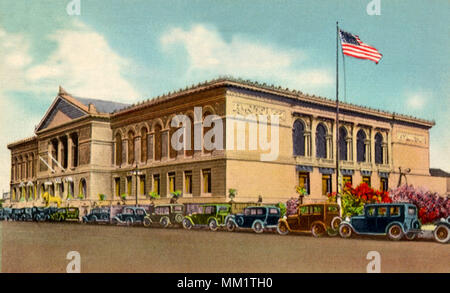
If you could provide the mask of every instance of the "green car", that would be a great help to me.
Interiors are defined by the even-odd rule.
[[[55,221],[59,222],[66,221],[79,221],[79,209],[77,208],[72,208],[67,207],[63,208],[58,208],[58,210],[49,216],[50,221]]]
[[[153,208],[151,213],[144,218],[144,226],[149,227],[153,224],[159,224],[161,227],[166,228],[170,225],[181,225],[184,218],[184,214],[185,208],[183,204],[164,204],[162,205],[158,205]]]
[[[182,222],[183,227],[188,230],[194,227],[198,227],[207,226],[210,230],[215,231],[220,227],[225,226],[225,219],[230,213],[231,209],[231,205],[227,204],[203,204],[195,208],[189,215],[185,216]]]

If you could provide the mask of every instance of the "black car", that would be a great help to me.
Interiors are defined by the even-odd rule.
[[[31,211],[32,211],[32,215],[33,221],[40,222],[49,220],[50,216],[57,211],[57,208],[51,207],[33,207]]]
[[[0,208],[0,221],[6,220],[4,221],[6,221],[11,219],[12,209],[8,208]]]
[[[140,207],[124,207],[121,213],[117,214],[113,219],[113,221],[117,224],[125,224],[129,226],[130,226],[136,223],[143,224],[144,218],[149,215],[148,214],[146,210],[144,208]]]
[[[98,208],[94,208],[90,211],[91,212],[82,218],[83,223],[109,223],[110,221],[110,208],[106,207],[100,207]]]

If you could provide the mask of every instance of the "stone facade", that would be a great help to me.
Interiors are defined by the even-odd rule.
[[[7,145],[11,152],[11,190],[10,203],[17,206],[42,205],[42,195],[46,192],[61,198],[64,204],[88,208],[95,204],[118,203],[134,204],[137,200],[141,204],[150,203],[149,195],[152,191],[161,195],[159,201],[168,202],[172,191],[180,190],[183,194],[179,201],[184,202],[228,201],[227,192],[231,187],[238,190],[236,201],[257,201],[260,196],[264,202],[275,203],[296,196],[295,187],[300,184],[309,191],[308,201],[326,200],[326,193],[336,191],[336,106],[334,101],[272,86],[227,78],[222,78],[134,105],[128,105],[77,98],[60,89],[57,97],[37,128],[34,137]],[[340,158],[341,180],[351,180],[354,185],[364,180],[377,188],[392,188],[397,186],[400,177],[411,184],[424,186],[441,194],[448,194],[449,178],[430,176],[429,165],[429,131],[434,122],[342,103],[340,107]],[[171,126],[174,115],[185,115],[191,123],[192,137],[198,134],[203,138],[196,149],[175,150],[170,142],[180,125]],[[204,118],[214,114],[213,122],[222,121],[224,149],[207,150],[204,134],[212,128],[204,125]],[[268,137],[266,142],[277,141],[277,156],[269,160],[260,159],[272,153],[274,145],[264,146],[261,139]],[[265,116],[271,121],[266,129],[262,123]],[[99,203],[100,194],[105,194],[106,200]]]

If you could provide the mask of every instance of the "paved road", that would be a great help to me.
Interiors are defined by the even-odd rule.
[[[374,250],[381,254],[381,272],[450,272],[450,246],[425,240],[410,242],[405,241],[395,242],[379,239],[358,238],[360,239],[323,238],[317,239],[307,235],[295,235],[281,236],[269,233],[258,235],[251,232],[234,232],[187,231],[180,229],[148,229],[141,227],[123,227],[70,224],[2,222],[3,237],[1,265],[3,272],[65,272],[68,262],[65,257],[69,251],[78,251],[81,256],[81,272],[247,272],[251,273],[266,272],[366,272],[366,267],[369,261],[365,259],[368,252]]]

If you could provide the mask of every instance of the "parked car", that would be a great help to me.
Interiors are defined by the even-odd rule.
[[[437,242],[442,243],[448,243],[450,240],[450,217],[447,217],[447,219],[441,219],[438,223],[437,221],[436,226],[433,232],[434,238]]]
[[[213,231],[215,231],[220,227],[225,225],[225,219],[229,214],[231,209],[231,205],[227,204],[204,204],[196,207],[196,209],[188,215],[183,218],[182,224],[184,228],[189,230],[193,227],[197,227],[206,226]]]
[[[22,219],[23,209],[17,208],[13,208],[11,212],[11,219],[15,221],[20,221]]]
[[[184,218],[184,214],[185,208],[183,204],[164,204],[162,205],[157,205],[153,208],[152,212],[145,216],[144,221],[144,226],[148,227],[154,224],[159,224],[160,226],[165,228],[172,224],[173,225],[181,225]]]
[[[0,208],[0,221],[6,220],[4,221],[6,221],[11,219],[12,209],[10,208]]]
[[[226,226],[228,231],[232,232],[236,229],[253,229],[254,232],[258,233],[262,233],[265,229],[276,228],[280,217],[280,211],[278,207],[272,206],[251,206],[244,209],[242,214],[228,215],[225,220]]]
[[[144,208],[140,207],[133,207],[129,206],[131,207],[124,207],[121,213],[117,214],[113,219],[113,221],[117,224],[125,224],[129,226],[133,225],[136,223],[143,223],[144,219],[148,214],[146,210]]]
[[[109,223],[110,221],[110,213],[111,211],[109,207],[97,207],[99,208],[94,208],[90,211],[91,212],[82,218],[83,223]]]
[[[277,228],[278,234],[285,235],[291,232],[311,232],[314,237],[321,237],[328,233],[329,236],[337,235],[338,228],[341,221],[338,205],[333,203],[317,203],[313,204],[304,204],[299,206],[297,214],[294,215],[290,215],[279,220]]]
[[[347,220],[342,222],[339,227],[339,234],[344,238],[350,238],[353,233],[363,235],[387,235],[388,238],[392,240],[399,240],[404,237],[409,240],[413,240],[421,231],[421,225],[418,219],[416,205],[405,203],[395,203],[393,204],[368,204],[364,207],[364,211],[362,215],[354,216]]]
[[[49,219],[51,221],[56,221],[60,222],[65,221],[78,221],[79,219],[79,210],[78,208],[70,207],[66,207],[62,208],[58,208],[56,212],[50,214]]]
[[[42,221],[46,221],[50,219],[50,215],[57,212],[58,210],[58,208],[52,207],[33,207],[31,210],[33,221],[41,222]]]

